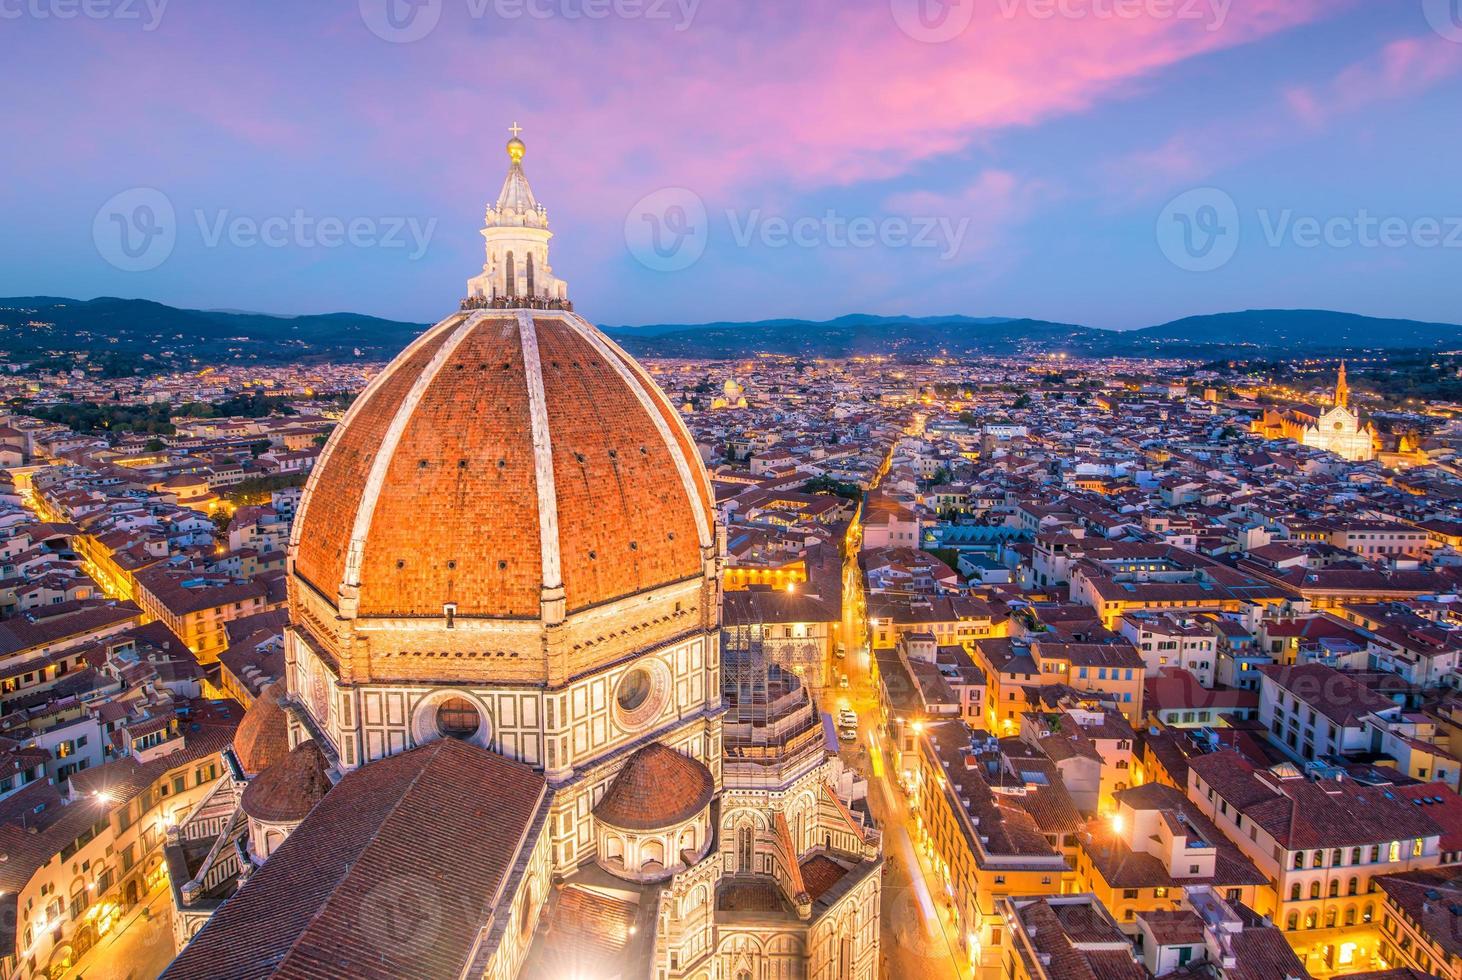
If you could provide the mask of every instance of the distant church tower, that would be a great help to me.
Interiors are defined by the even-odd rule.
[[[482,273],[468,280],[468,296],[463,308],[568,308],[566,283],[553,275],[548,259],[548,243],[552,236],[545,207],[537,203],[522,167],[526,146],[518,137],[521,129],[516,123],[509,129],[513,136],[506,145],[510,166],[497,201],[486,209],[484,226],[481,231],[484,238],[486,255]]]
[[[1350,393],[1344,361],[1340,365],[1334,396],[1334,404],[1327,410],[1318,414],[1312,424],[1306,426],[1300,434],[1299,441],[1304,445],[1329,451],[1351,461],[1365,461],[1375,458],[1377,438],[1374,428],[1368,423],[1363,424],[1357,412],[1350,408]]]

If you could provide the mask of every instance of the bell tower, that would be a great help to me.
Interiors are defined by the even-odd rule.
[[[468,294],[462,305],[464,309],[497,308],[569,308],[566,283],[554,276],[548,259],[548,243],[552,236],[545,208],[536,201],[522,166],[526,148],[520,138],[521,128],[515,122],[510,128],[511,138],[506,145],[510,166],[497,201],[486,209],[484,226],[481,231],[485,241],[485,262],[481,274],[468,280]]]
[[[1341,361],[1339,368],[1336,390],[1335,391],[1335,406],[1343,408],[1348,408],[1349,398],[1349,390],[1345,362]]]

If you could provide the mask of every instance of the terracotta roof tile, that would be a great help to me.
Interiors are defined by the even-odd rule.
[[[285,695],[285,685],[282,679],[273,682],[263,690],[246,711],[236,731],[233,742],[234,754],[246,773],[259,773],[289,754],[289,746],[286,715],[278,700]]]
[[[173,980],[188,978],[375,978],[459,976],[465,971],[481,927],[491,915],[532,828],[550,802],[543,777],[527,767],[467,743],[446,739],[374,762],[345,776],[235,896],[225,903],[163,975]]]
[[[709,804],[714,793],[714,781],[710,772],[703,764],[660,743],[652,743],[633,753],[616,776],[593,812],[596,819],[618,828],[629,830],[647,830],[672,826],[690,818]]]
[[[256,819],[271,822],[301,821],[332,787],[327,772],[329,765],[316,742],[307,739],[282,759],[273,763],[248,784],[242,796],[241,804],[246,814]]]
[[[314,474],[300,518],[294,570],[330,601],[337,599],[351,536],[371,467],[391,424],[404,409],[403,426],[372,514],[361,557],[359,615],[440,617],[445,603],[455,603],[459,617],[527,618],[539,615],[543,575],[532,415],[523,342],[516,312],[481,316],[451,351],[411,405],[407,395],[459,321],[453,320],[392,365],[341,426]],[[702,572],[697,512],[713,515],[711,495],[697,451],[662,392],[615,348],[599,351],[581,319],[534,317],[556,499],[562,582],[570,612],[695,576]],[[673,450],[683,455],[692,474],[692,490],[679,477]]]

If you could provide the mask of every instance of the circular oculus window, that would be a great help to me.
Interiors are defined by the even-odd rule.
[[[414,743],[420,745],[442,737],[487,746],[492,729],[490,712],[476,696],[457,690],[439,690],[424,697],[416,703],[411,712],[411,727]]]
[[[656,660],[648,660],[633,667],[621,677],[615,689],[614,706],[616,719],[622,728],[633,730],[645,727],[657,719],[663,708],[670,685],[670,674],[664,664]]]
[[[481,726],[481,717],[477,708],[470,702],[464,698],[453,696],[441,701],[436,707],[434,719],[438,733],[443,736],[460,740],[470,740],[476,735]]]

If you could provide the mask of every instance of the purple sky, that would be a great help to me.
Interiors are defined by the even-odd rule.
[[[583,314],[604,324],[876,313],[1016,315],[1131,328],[1196,313],[1255,307],[1319,307],[1462,323],[1462,0],[309,0],[204,3],[160,0],[0,0],[0,80],[7,94],[0,295],[137,296],[185,306],[291,313],[349,310],[428,322],[452,310],[483,259],[477,228],[503,177],[508,123],[522,123],[527,173],[555,228],[553,262]]]

